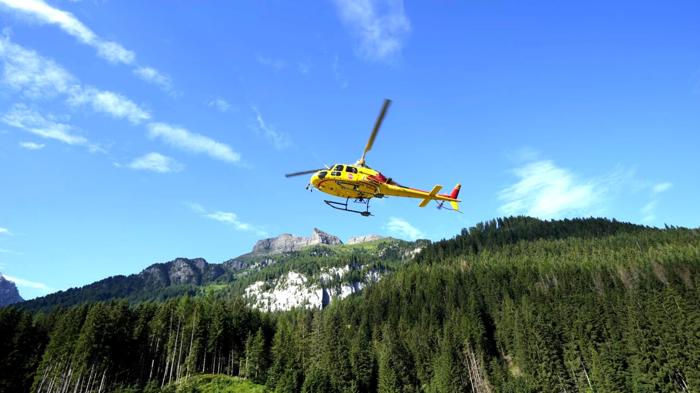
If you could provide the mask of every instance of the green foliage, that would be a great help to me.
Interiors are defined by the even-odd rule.
[[[188,297],[131,305],[123,301],[78,306],[35,315],[16,309],[0,309],[0,334],[13,339],[0,343],[0,370],[14,373],[0,375],[0,386],[8,391],[26,391],[33,378],[33,391],[96,391],[102,383],[109,391],[180,392],[235,391],[234,387],[281,392],[660,392],[694,391],[700,382],[700,231],[678,228],[657,229],[598,219],[547,221],[525,218],[510,218],[479,225],[454,238],[428,247],[419,257],[360,293],[320,310],[296,310],[268,315],[248,308],[241,299],[219,290],[215,295]],[[396,261],[404,250],[400,244],[378,242],[370,247],[309,248],[288,261],[292,268],[280,262],[238,281],[257,279],[289,269],[313,271],[347,261],[381,264],[364,253],[376,246]]]
[[[175,384],[175,393],[263,393],[267,392],[264,386],[255,384],[249,381],[240,378],[221,375],[197,375]]]

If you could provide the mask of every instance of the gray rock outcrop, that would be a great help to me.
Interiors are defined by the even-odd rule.
[[[0,274],[0,307],[6,306],[24,301],[24,299],[20,295],[14,282],[8,280]]]
[[[290,234],[283,234],[273,238],[264,239],[257,242],[254,247],[252,253],[254,255],[275,254],[300,250],[305,247],[319,244],[332,245],[336,245],[343,244],[339,238],[322,231],[317,228],[314,228],[310,237],[297,237]]]
[[[368,235],[364,235],[352,237],[347,240],[346,244],[350,245],[355,244],[363,243],[372,241],[384,239],[385,237],[378,235],[374,234],[370,234]]]

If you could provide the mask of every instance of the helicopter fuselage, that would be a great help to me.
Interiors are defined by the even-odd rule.
[[[436,186],[431,192],[403,186],[398,184],[378,171],[364,166],[338,164],[327,169],[318,171],[313,174],[310,180],[311,185],[324,193],[343,198],[366,199],[390,196],[405,197],[453,202],[460,202],[456,199],[459,189],[459,184],[451,194],[437,194],[441,186]]]

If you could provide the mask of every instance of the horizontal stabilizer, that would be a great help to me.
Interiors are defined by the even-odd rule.
[[[419,205],[419,207],[425,207],[437,194],[442,188],[442,186],[441,185],[437,185],[433,187],[433,188],[425,199],[423,199]]]

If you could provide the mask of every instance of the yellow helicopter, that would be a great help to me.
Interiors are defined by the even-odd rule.
[[[418,207],[424,207],[431,201],[436,201],[438,209],[445,209],[459,212],[458,197],[461,185],[457,184],[450,194],[437,194],[443,187],[439,185],[434,186],[431,191],[427,191],[403,186],[386,177],[382,173],[367,166],[365,160],[366,155],[371,149],[392,100],[386,98],[361,158],[354,165],[338,164],[329,167],[286,174],[285,177],[291,177],[309,174],[313,174],[306,188],[313,187],[321,191],[334,196],[345,198],[345,202],[323,200],[326,204],[335,209],[361,214],[363,216],[370,216],[369,203],[372,198],[382,198],[391,196],[422,199]],[[348,207],[351,200],[355,203],[361,204],[365,206],[364,210],[356,210]],[[444,206],[445,202],[449,202],[449,206]]]

